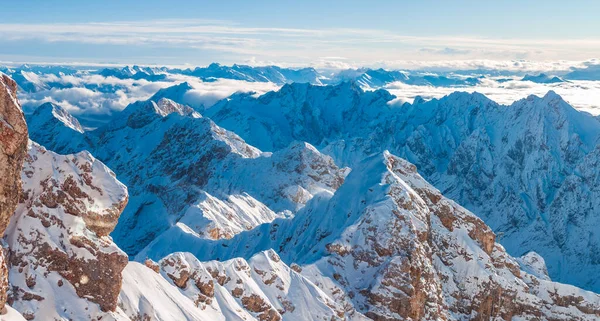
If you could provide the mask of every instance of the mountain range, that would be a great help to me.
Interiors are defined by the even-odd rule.
[[[597,280],[590,271],[598,271],[599,235],[593,228],[599,219],[594,215],[598,208],[594,201],[597,192],[595,169],[593,165],[600,133],[600,125],[595,117],[577,111],[552,91],[543,97],[531,96],[507,106],[500,105],[479,94],[455,93],[444,98],[427,101],[417,98],[413,104],[396,105],[391,103],[394,97],[384,90],[364,91],[357,82],[347,82],[334,86],[317,86],[295,83],[259,97],[243,94],[235,95],[201,112],[217,124],[239,135],[247,143],[263,151],[276,152],[284,150],[295,141],[307,142],[334,159],[336,164],[352,168],[367,156],[387,149],[417,165],[420,173],[442,192],[478,215],[500,235],[499,240],[512,255],[521,256],[532,250],[543,256],[553,279],[597,291]],[[64,150],[57,144],[50,147],[62,152],[75,152],[77,148]],[[160,96],[178,98],[165,88]],[[32,130],[32,137],[44,135]],[[81,137],[95,136],[92,132]],[[578,193],[571,193],[575,185]]]
[[[179,99],[186,85],[163,90],[147,100],[133,103],[96,130],[86,131],[65,109],[56,104],[44,104],[26,118],[31,140],[26,148],[22,143],[22,195],[5,234],[8,250],[8,304],[28,320],[91,320],[464,320],[515,319],[594,320],[600,317],[600,296],[567,283],[595,291],[597,234],[594,230],[598,183],[596,164],[600,126],[596,118],[577,111],[552,91],[543,97],[531,96],[505,107],[480,94],[455,93],[440,99],[400,104],[385,90],[364,91],[360,82],[344,81],[327,86],[295,82],[263,95],[236,94],[208,108],[191,108]],[[1,111],[20,114],[14,82],[5,79]]]

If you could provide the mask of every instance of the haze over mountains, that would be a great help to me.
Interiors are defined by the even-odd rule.
[[[14,120],[4,115],[21,115],[16,94],[25,106],[29,143],[22,146],[22,195],[6,231],[8,304],[27,320],[100,320],[463,320],[514,319],[595,320],[600,318],[600,232],[600,177],[600,119],[584,110],[594,110],[596,102],[577,106],[559,92],[596,91],[593,67],[550,74],[405,71],[361,68],[336,71],[212,64],[206,67],[183,69],[160,67],[89,68],[26,66],[6,68],[2,88],[3,131],[14,132]],[[516,99],[500,103],[475,90],[496,90]],[[12,144],[13,134],[3,136],[3,153]],[[533,89],[543,95],[520,95]]]

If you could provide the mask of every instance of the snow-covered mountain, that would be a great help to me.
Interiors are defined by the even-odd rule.
[[[582,80],[595,81],[600,80],[600,64],[595,64],[593,65],[589,65],[584,68],[575,68],[564,76],[565,79],[574,80]]]
[[[11,221],[5,239],[10,250],[10,261],[9,280],[11,287],[8,302],[28,319],[42,320],[48,318],[60,320],[72,319],[89,320],[116,309],[118,296],[121,289],[121,273],[128,261],[127,255],[116,246],[108,235],[116,225],[119,215],[127,202],[127,188],[114,178],[114,173],[87,152],[64,156],[53,153],[31,141],[21,177],[23,182],[23,197]]]
[[[171,70],[171,72],[194,76],[198,77],[206,81],[210,81],[219,78],[241,80],[252,82],[272,82],[278,84],[282,84],[295,82],[317,84],[322,84],[321,81],[322,76],[313,68],[305,68],[297,69],[283,68],[276,66],[259,66],[255,67],[251,66],[235,64],[231,66],[225,66],[217,63],[213,63],[206,67],[198,67],[192,70]]]
[[[583,312],[600,302],[600,296],[569,286],[557,284],[523,271],[515,259],[509,256],[495,240],[495,235],[480,219],[442,195],[418,175],[415,166],[384,151],[368,158],[353,169],[342,186],[332,195],[325,195],[312,201],[292,219],[279,219],[253,230],[241,233],[229,240],[211,241],[191,236],[183,231],[165,233],[138,256],[162,257],[174,249],[190,249],[199,258],[217,257],[222,260],[241,255],[248,256],[265,248],[277,248],[283,262],[294,262],[300,272],[340,302],[348,302],[372,320],[401,320],[405,319],[430,320],[442,319],[455,320],[506,318],[595,319],[598,312]],[[530,255],[520,260],[527,271],[544,271],[543,262],[532,260]],[[579,297],[582,302],[597,302],[578,305],[574,301],[557,309],[561,301],[571,297]]]
[[[79,151],[88,149],[88,145],[81,135],[84,131],[78,120],[58,105],[49,102],[41,105],[31,115],[27,115],[28,122],[33,128],[37,128],[45,133],[36,138],[38,143],[44,145],[52,145],[58,150],[71,149]]]
[[[137,80],[142,79],[150,81],[158,81],[166,79],[166,72],[167,68],[141,67],[141,66],[134,65],[132,66],[126,66],[122,68],[107,68],[99,70],[97,74],[107,77],[115,77],[121,79],[133,79]]]
[[[600,317],[600,295],[548,280],[542,258],[531,252],[515,260],[495,241],[496,236],[482,220],[443,195],[418,174],[416,166],[385,151],[364,157],[366,138],[339,158],[352,165],[352,169],[340,168],[330,158],[308,143],[294,141],[294,135],[309,135],[289,120],[295,111],[313,111],[312,117],[301,119],[312,126],[311,140],[324,142],[325,135],[338,139],[347,133],[344,124],[359,125],[373,117],[393,124],[397,106],[387,104],[393,97],[384,91],[365,93],[354,83],[331,87],[300,85],[285,86],[293,95],[272,120],[264,116],[240,125],[261,123],[263,138],[272,134],[270,124],[278,124],[283,139],[267,141],[272,146],[282,146],[271,152],[263,152],[190,108],[164,98],[132,104],[107,125],[90,132],[71,131],[85,139],[91,152],[61,156],[32,143],[22,176],[25,193],[7,237],[11,251],[22,254],[10,278],[19,289],[13,306],[28,319],[42,319],[45,311],[59,319],[146,320],[317,320],[414,319],[423,320],[518,319],[593,320]],[[29,119],[32,124],[48,124],[47,118],[69,118],[58,112],[39,112]],[[106,235],[112,229],[127,197],[126,189],[100,160],[104,161],[128,188],[129,204],[122,213],[112,239]],[[331,113],[318,113],[311,103],[325,105],[335,99],[340,100]],[[136,254],[137,262],[128,262],[115,243]],[[58,269],[53,253],[66,253],[66,268]],[[58,131],[72,129],[65,120],[52,122]],[[102,262],[71,270],[81,260]],[[270,102],[275,111],[280,94],[271,92]],[[51,300],[38,298],[39,293],[55,293]],[[71,152],[80,146],[63,146],[61,153]],[[31,126],[31,138],[45,132]],[[309,93],[316,87],[326,99]],[[300,97],[312,97],[299,104],[293,102]],[[237,99],[249,101],[249,96],[237,95]],[[331,128],[319,128],[330,121]]]
[[[444,87],[471,86],[477,85],[481,80],[477,77],[460,77],[456,75],[452,77],[430,73],[404,71],[379,69],[374,69],[362,68],[360,69],[351,69],[343,70],[337,73],[331,78],[324,81],[325,83],[334,85],[342,82],[355,81],[363,87],[370,88],[381,88],[393,82],[400,82],[411,85],[424,86]]]
[[[600,208],[590,201],[598,197],[594,188],[577,188],[573,185],[583,169],[590,174],[598,170],[590,155],[596,148],[600,134],[600,124],[596,118],[577,111],[552,91],[543,97],[531,96],[507,106],[497,104],[480,94],[455,93],[438,100],[415,99],[415,103],[399,106],[391,103],[394,97],[384,90],[364,92],[357,83],[344,83],[336,86],[285,85],[278,91],[255,98],[248,95],[239,95],[222,101],[204,112],[218,124],[238,134],[249,143],[263,150],[277,150],[296,140],[306,141],[332,156],[340,165],[352,167],[367,155],[387,149],[417,165],[421,174],[447,195],[477,214],[500,235],[500,241],[512,255],[521,255],[530,250],[540,253],[546,260],[551,278],[591,289],[598,289],[597,277],[600,266],[596,259],[600,235],[593,226],[598,224]],[[597,186],[593,180],[587,184]]]

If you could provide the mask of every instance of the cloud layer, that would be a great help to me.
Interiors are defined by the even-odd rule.
[[[395,103],[412,102],[416,96],[420,96],[425,99],[440,98],[455,91],[478,92],[499,103],[507,105],[515,101],[531,95],[544,96],[548,91],[552,90],[562,96],[564,100],[568,102],[577,109],[595,115],[600,115],[600,81],[575,81],[553,84],[541,84],[528,81],[521,81],[517,79],[504,82],[499,82],[493,79],[485,79],[477,86],[457,88],[443,87],[414,86],[396,82],[391,84],[386,87],[388,91],[398,97]]]
[[[89,74],[63,75],[44,74],[35,76],[35,80],[47,87],[32,93],[21,91],[19,95],[20,100],[26,113],[32,112],[36,107],[45,102],[53,102],[60,105],[74,115],[86,118],[100,118],[108,116],[123,109],[129,104],[139,100],[146,100],[160,90],[186,81],[194,88],[186,93],[186,103],[193,105],[199,105],[210,106],[219,100],[227,97],[237,92],[254,92],[259,94],[278,89],[277,85],[271,83],[253,82],[225,79],[208,82],[203,82],[195,77],[180,75],[169,75],[165,81],[151,82],[146,80],[122,79]]]

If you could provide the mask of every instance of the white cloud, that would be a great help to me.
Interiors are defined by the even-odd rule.
[[[55,87],[31,93],[19,92],[19,98],[26,112],[30,112],[44,102],[53,102],[60,105],[76,116],[108,115],[121,110],[131,103],[140,100],[147,100],[159,90],[187,81],[194,88],[187,93],[185,104],[210,106],[219,100],[227,97],[236,92],[254,92],[261,94],[280,88],[272,83],[250,82],[226,79],[221,79],[211,82],[203,82],[195,77],[180,75],[169,75],[165,81],[151,82],[146,80],[120,79],[113,77],[104,77],[100,75],[83,74],[58,76],[50,74],[36,75],[36,81],[40,83],[54,82],[72,88],[59,88]],[[105,86],[111,86],[106,90],[97,90]]]
[[[415,86],[397,82],[386,87],[387,90],[399,98],[393,103],[412,102],[417,95],[427,100],[434,98],[440,98],[455,91],[478,92],[499,103],[507,105],[533,94],[539,96],[545,95],[549,90],[553,90],[560,95],[576,109],[587,112],[594,115],[600,115],[600,81],[576,81],[554,84],[540,84],[527,81],[513,80],[502,83],[489,79],[483,81],[480,85],[472,87],[441,87]]]

